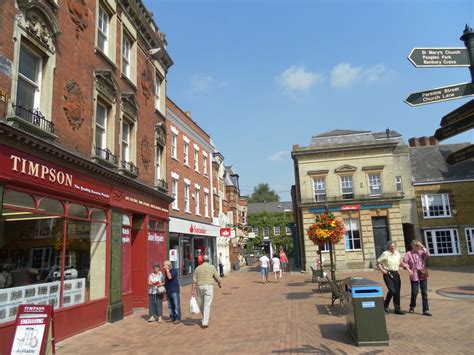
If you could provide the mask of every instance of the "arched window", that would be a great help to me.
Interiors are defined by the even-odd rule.
[[[70,204],[68,210],[68,217],[89,219],[88,218],[89,216],[87,208],[85,206],[76,204]]]

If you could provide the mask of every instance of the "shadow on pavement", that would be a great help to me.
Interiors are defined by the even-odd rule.
[[[331,340],[345,344],[354,345],[354,343],[347,330],[346,324],[335,323],[331,324],[321,324],[319,325],[321,333],[321,336],[325,339]]]
[[[304,299],[311,297],[314,294],[311,292],[293,292],[286,294],[286,298],[289,300]]]
[[[194,326],[202,324],[200,319],[196,319],[188,318],[183,320],[182,319],[181,323],[186,326]]]
[[[292,287],[300,287],[305,286],[308,284],[305,282],[289,282],[291,283],[287,283],[286,285]]]
[[[330,306],[328,305],[315,305],[315,307],[318,313],[322,315],[334,315],[334,313]]]
[[[294,348],[279,350],[275,350],[271,352],[273,353],[305,353],[322,354],[326,354],[330,355],[337,354],[347,354],[339,349],[337,353],[336,353],[326,346],[322,344],[321,345],[320,347],[316,347],[308,345],[303,345],[302,347],[298,348]]]

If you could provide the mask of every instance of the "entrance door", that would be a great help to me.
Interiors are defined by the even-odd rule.
[[[378,258],[387,248],[389,237],[387,222],[387,217],[372,217],[373,234],[374,238],[376,258]]]

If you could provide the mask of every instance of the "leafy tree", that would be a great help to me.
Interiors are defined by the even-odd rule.
[[[279,202],[280,198],[278,194],[273,190],[271,190],[268,183],[259,183],[254,189],[253,193],[250,195],[249,202],[253,203],[256,202]]]

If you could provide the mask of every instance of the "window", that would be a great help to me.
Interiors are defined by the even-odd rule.
[[[287,226],[285,226],[285,231],[286,235],[291,235],[292,233],[291,228]]]
[[[195,204],[195,213],[196,215],[200,215],[200,189],[196,187],[195,188],[194,196]]]
[[[190,212],[190,186],[185,181],[184,190],[184,196],[185,212],[191,213]]]
[[[456,229],[438,229],[434,230],[425,230],[424,235],[425,233],[426,244],[431,255],[441,255],[439,256],[448,255],[460,255],[460,249],[459,244],[458,233]]]
[[[195,149],[194,152],[194,169],[195,171],[199,171],[199,151]]]
[[[426,195],[422,195],[421,197],[423,213],[423,218],[435,218],[450,217],[451,215],[449,202],[449,198],[448,194],[428,194]]]
[[[206,192],[204,194],[204,203],[205,217],[209,217],[209,194],[210,193]]]
[[[155,176],[156,180],[160,180],[161,178],[161,166],[162,152],[163,148],[158,144],[156,144],[155,164]]]
[[[155,75],[155,109],[159,111],[161,106],[160,103],[161,90],[162,80],[159,74],[157,72]]]
[[[320,245],[319,247],[322,252],[329,252],[330,250],[330,243],[325,243],[324,245]],[[316,257],[319,259],[319,256]]]
[[[107,124],[108,108],[99,103],[98,102],[96,110],[96,123],[95,142],[95,147],[104,150],[107,148],[107,140],[106,138]]]
[[[131,52],[131,41],[128,36],[127,37],[124,33],[123,39],[122,50],[122,73],[128,78],[130,78],[130,72]]]
[[[124,121],[123,120],[122,127],[122,160],[126,162],[130,162],[130,134],[131,128],[129,123]]]
[[[400,176],[396,176],[395,179],[396,191],[399,192],[403,192],[402,177]]]
[[[177,159],[177,135],[174,133],[172,133],[171,136],[171,152],[172,158]]]
[[[351,176],[342,176],[340,177],[341,183],[342,199],[352,199],[354,198],[353,187],[353,177]]]
[[[318,202],[322,201],[326,201],[326,195],[325,178],[323,177],[317,177],[319,178],[314,178],[314,179],[315,201]]]
[[[264,227],[263,232],[263,236],[265,237],[269,237],[269,227]]]
[[[465,230],[466,244],[467,246],[468,254],[474,254],[474,228],[468,228],[466,229]]]
[[[280,226],[277,226],[273,227],[273,234],[276,235],[280,235]]]
[[[345,219],[344,222],[346,228],[345,237],[345,246],[347,251],[354,250],[360,250],[361,248],[361,241],[359,229],[359,223],[358,219],[354,219],[350,218],[351,219]]]
[[[377,196],[382,194],[381,178],[381,174],[379,173],[372,173],[368,175],[369,194],[372,196]]]
[[[16,104],[28,110],[39,109],[40,107],[40,93],[42,70],[42,58],[26,47],[23,44],[20,49],[18,80],[16,100]]]
[[[189,166],[189,144],[185,142],[184,145],[184,164],[188,166]]]
[[[259,231],[259,228],[257,227],[252,227],[252,232],[256,234],[254,235],[258,235]]]
[[[178,201],[178,179],[174,178],[172,178],[172,196],[174,199],[172,204],[172,208],[176,210],[179,210]]]
[[[103,8],[102,6],[99,7],[98,24],[98,46],[101,51],[105,54],[108,55],[108,49],[109,43],[108,45],[109,37],[109,30],[110,18],[108,14]]]
[[[203,156],[203,173],[206,177],[208,174],[207,168],[208,162],[207,156]]]

